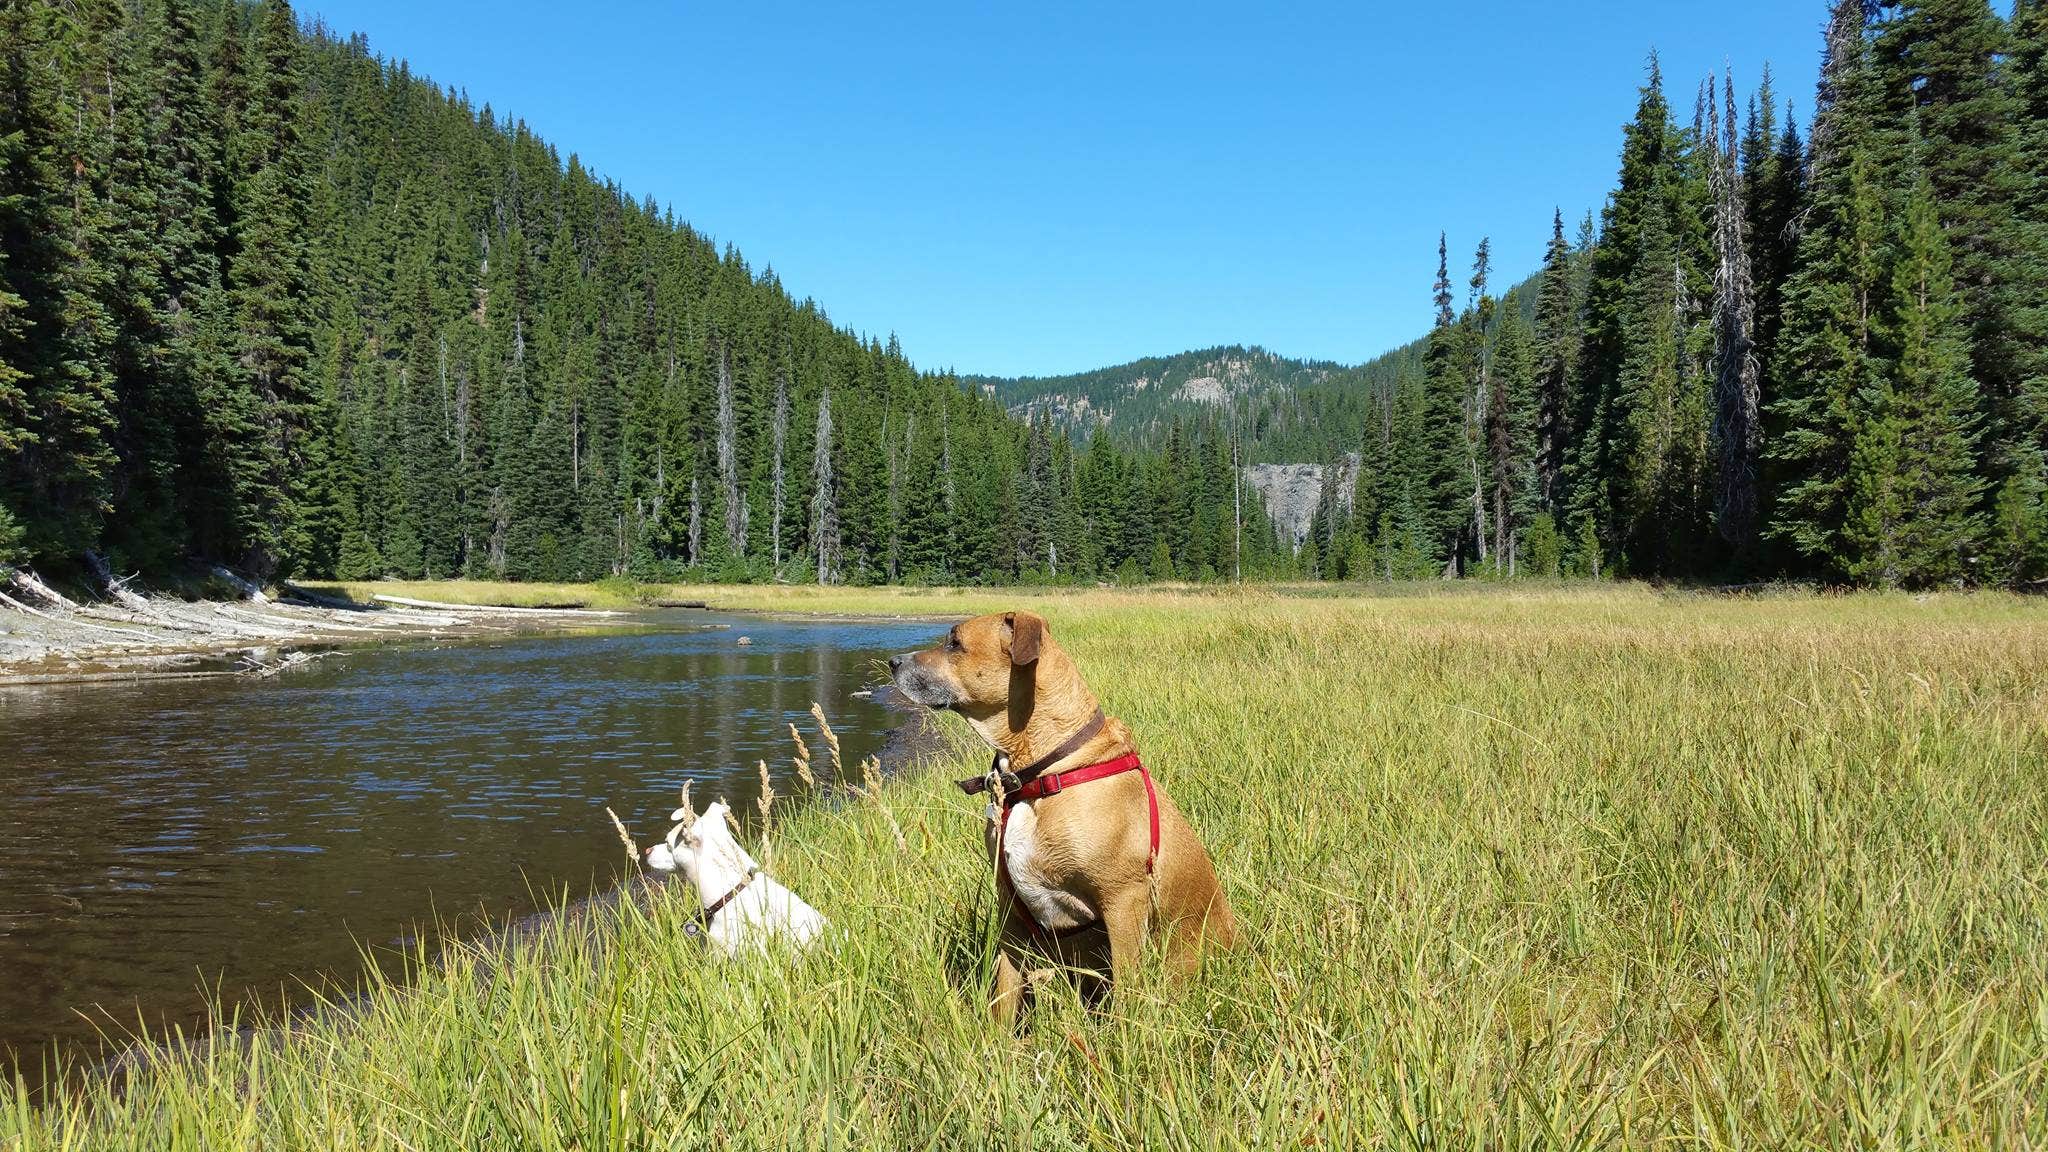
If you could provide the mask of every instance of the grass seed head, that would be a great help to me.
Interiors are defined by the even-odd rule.
[[[839,740],[830,725],[820,704],[813,702],[810,711],[818,724],[823,738],[826,742],[835,781],[843,776],[841,753]]]
[[[795,725],[791,723],[787,726],[796,749],[793,759],[796,774],[808,789],[815,790],[817,786],[811,767],[810,750]]]
[[[605,810],[613,825],[629,860],[637,868],[641,862],[640,851],[624,824],[608,805]]]
[[[760,793],[757,804],[765,826],[777,795],[772,783],[772,779],[765,760],[760,760],[758,764],[760,784]]]

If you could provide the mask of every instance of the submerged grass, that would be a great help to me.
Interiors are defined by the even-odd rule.
[[[100,1087],[0,1115],[0,1147],[401,1149],[1466,1147],[1471,1148],[2042,1148],[2048,1131],[2048,610],[2001,596],[1721,599],[1617,589],[1330,598],[1273,591],[1038,594],[720,588],[715,604],[781,610],[929,615],[1024,605],[1044,613],[1214,851],[1247,941],[1183,985],[1149,971],[1092,1013],[1056,982],[1016,1034],[985,1020],[990,879],[979,849],[979,808],[943,783],[976,757],[889,783],[871,800],[776,814],[776,873],[834,920],[834,943],[798,959],[711,965],[683,936],[692,901],[680,891],[557,924],[511,958],[466,947],[371,996],[364,1010],[159,1064],[118,1092]]]

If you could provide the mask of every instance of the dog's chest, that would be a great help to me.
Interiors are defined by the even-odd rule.
[[[1085,900],[1061,887],[1061,869],[1043,836],[1033,803],[1021,803],[1011,809],[1001,848],[1015,894],[1042,929],[1062,931],[1096,923],[1100,917]]]

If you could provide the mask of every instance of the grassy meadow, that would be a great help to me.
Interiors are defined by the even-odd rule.
[[[1215,854],[1247,942],[1184,984],[1150,971],[1092,1012],[1056,983],[1014,1034],[986,1020],[991,879],[980,849],[980,806],[946,784],[981,755],[905,775],[865,801],[777,809],[768,830],[772,870],[834,920],[835,944],[791,960],[709,964],[682,934],[695,900],[677,885],[651,902],[562,923],[510,958],[467,948],[373,994],[364,1010],[157,1065],[128,1084],[0,1110],[0,1149],[201,1148],[327,1149],[1080,1148],[2043,1148],[2048,1131],[2048,604],[1993,595],[1716,598],[1622,586],[1329,595],[1275,589],[1041,593],[757,588],[695,590],[728,608],[940,616],[1019,606],[1043,612]]]

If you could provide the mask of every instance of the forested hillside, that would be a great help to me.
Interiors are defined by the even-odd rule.
[[[1391,389],[1402,369],[1420,369],[1425,340],[1419,339],[1356,367],[1287,358],[1260,348],[1232,346],[1147,358],[1108,368],[1064,376],[1035,378],[963,377],[963,383],[995,399],[1021,420],[1045,419],[1067,434],[1084,439],[1099,427],[1126,444],[1157,449],[1175,425],[1219,421],[1235,427],[1246,460],[1274,462],[1322,460],[1355,445],[1356,433],[1370,409],[1370,398]]]
[[[1275,552],[1257,505],[1240,506],[1220,434],[1195,428],[1165,451],[1084,453],[942,377],[918,373],[899,347],[834,328],[822,310],[648,200],[638,201],[511,121],[372,55],[365,42],[299,26],[289,4],[19,0],[0,9],[0,560],[60,567],[100,552],[119,570],[168,575],[199,560],[222,560],[263,576],[452,576],[996,581],[1118,571],[1225,572]]]
[[[185,0],[17,0],[0,11],[0,560],[59,566],[95,553],[145,574],[221,559],[257,574],[972,581],[1305,574],[1346,578],[1570,572],[1716,580],[1787,576],[1876,585],[2034,584],[2048,571],[2048,0],[2021,0],[2010,22],[1983,0],[1835,1],[1810,126],[1804,134],[1767,76],[1744,98],[1731,76],[1708,77],[1681,115],[1653,63],[1623,140],[1618,187],[1574,235],[1559,215],[1537,280],[1497,294],[1484,242],[1465,278],[1440,248],[1434,327],[1424,341],[1352,370],[1229,348],[1054,381],[963,381],[918,372],[897,345],[843,331],[774,277],[496,115],[324,31],[301,29],[285,0],[194,8]],[[1346,460],[1299,557],[1280,552],[1241,463]]]
[[[2048,575],[2048,75],[2048,2],[2022,0],[2008,23],[1983,0],[1836,1],[1810,131],[1803,138],[1767,76],[1746,101],[1728,76],[1706,78],[1681,121],[1654,61],[1623,142],[1619,178],[1593,233],[1572,242],[1558,218],[1530,315],[1492,296],[1487,245],[1480,244],[1460,311],[1447,251],[1435,285],[1436,321],[1420,372],[1405,372],[1352,435],[1365,461],[1351,502],[1325,500],[1310,566],[1332,576],[1552,571],[1690,578],[1789,575],[1871,585],[2028,584]]]
[[[1227,346],[1143,359],[1111,367],[1062,376],[1009,378],[966,375],[962,383],[986,392],[1020,418],[1049,417],[1057,427],[1085,436],[1099,425],[1131,441],[1151,441],[1165,434],[1173,420],[1198,418],[1215,409],[1254,407],[1273,394],[1289,394],[1321,384],[1347,370],[1337,363],[1295,360],[1255,347]]]

